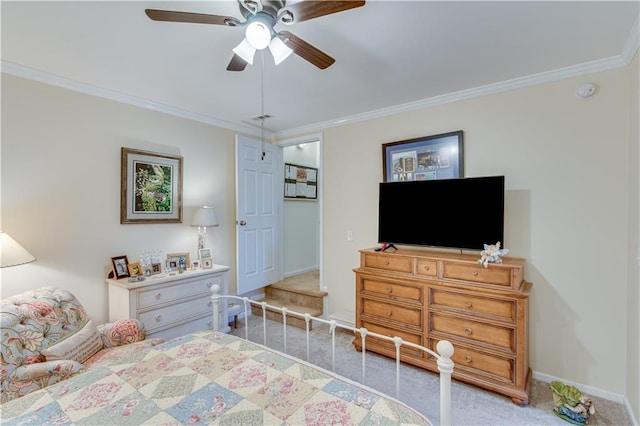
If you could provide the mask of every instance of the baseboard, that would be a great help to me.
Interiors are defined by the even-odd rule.
[[[611,392],[598,388],[564,379],[534,371],[533,374],[534,379],[547,383],[554,381],[559,381],[567,385],[575,386],[577,388],[582,392],[588,395],[597,397],[621,404],[623,405],[627,414],[632,421],[633,425],[638,426],[638,421],[634,414],[627,398],[623,395]]]
[[[337,312],[330,315],[329,314],[329,319],[334,320],[338,323],[352,327],[355,327],[354,317],[355,317],[354,313],[350,312]]]
[[[285,272],[283,275],[284,278],[288,278],[294,276],[318,270],[318,266],[311,266],[311,267],[300,269],[298,270]]]

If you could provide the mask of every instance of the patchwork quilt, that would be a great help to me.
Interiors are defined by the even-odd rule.
[[[234,336],[213,332],[197,332],[133,354],[125,359],[112,359],[106,365],[1,405],[1,424],[6,425],[84,424],[93,425],[159,424],[282,425],[431,425],[428,419],[397,400],[325,370]]]

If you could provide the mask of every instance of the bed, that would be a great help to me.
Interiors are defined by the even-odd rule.
[[[394,398],[285,353],[277,351],[239,337],[212,331],[202,331],[179,337],[126,358],[114,356],[105,365],[1,405],[3,424],[89,424],[93,425],[114,424],[286,424],[295,425],[350,424],[400,424],[427,425],[432,424],[426,417]],[[441,372],[441,424],[449,424],[450,382],[453,365],[450,359],[453,349],[447,341],[439,349],[443,355],[435,354],[443,368]],[[218,295],[213,288],[214,331],[218,329],[216,322],[219,304],[229,298],[241,300],[247,315],[249,305],[257,303],[244,298]],[[285,327],[287,315],[299,315],[307,321],[319,321],[329,323],[332,331],[341,324],[285,310],[283,315]],[[262,303],[263,313],[271,306]],[[398,350],[403,343],[395,338]],[[359,330],[366,340],[367,331]]]

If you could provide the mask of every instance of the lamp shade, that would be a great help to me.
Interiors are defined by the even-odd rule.
[[[246,62],[251,65],[253,65],[253,60],[256,50],[247,40],[246,38],[243,38],[239,45],[234,48],[233,52],[240,57]]]
[[[0,231],[0,245],[1,249],[0,258],[0,267],[2,268],[20,265],[32,262],[37,259],[32,255],[18,243],[13,238],[3,231]]]
[[[219,224],[213,208],[209,206],[205,206],[198,209],[195,214],[192,222],[192,226],[205,227],[212,227],[219,226]]]
[[[274,59],[275,65],[279,64],[291,54],[294,51],[286,45],[280,38],[276,36],[272,40],[269,45],[269,49],[271,52]]]

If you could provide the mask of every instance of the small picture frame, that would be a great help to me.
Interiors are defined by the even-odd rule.
[[[129,275],[130,277],[134,277],[143,276],[143,271],[141,266],[140,263],[137,262],[128,264],[128,269]]]
[[[113,273],[116,279],[127,278],[129,277],[128,260],[126,255],[122,255],[120,256],[112,257],[111,260],[112,261]]]
[[[212,252],[211,248],[201,248],[203,249],[199,249],[199,257],[200,259],[204,259],[208,258],[212,259]]]
[[[152,263],[151,266],[151,275],[161,274],[162,270],[161,263]]]
[[[169,262],[169,266],[171,271],[181,270],[186,271],[189,267],[191,265],[190,261],[190,257],[188,252],[181,253],[173,253],[167,254],[167,259]]]
[[[197,260],[196,260],[192,262],[192,269],[195,270],[199,269],[200,265],[199,261]]]
[[[213,259],[211,258],[206,258],[202,259],[202,268],[205,269],[212,269],[213,267]]]

